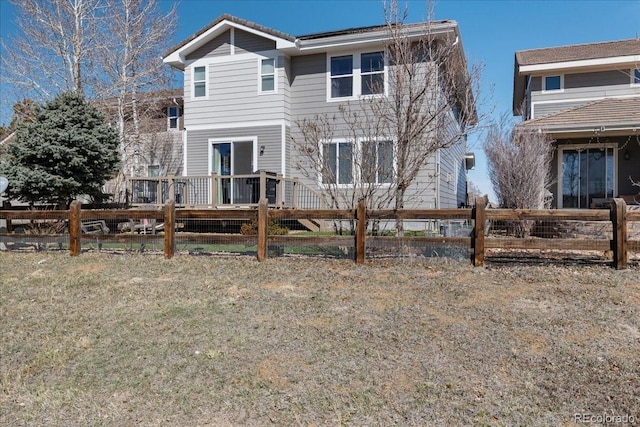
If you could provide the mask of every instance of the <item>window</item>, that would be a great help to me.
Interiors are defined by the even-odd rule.
[[[167,113],[168,119],[168,129],[170,130],[174,129],[178,129],[179,120],[180,112],[180,107],[176,106],[169,106],[168,109]]]
[[[632,79],[632,83],[635,84],[640,84],[640,68],[636,68],[633,70]]]
[[[147,176],[150,177],[159,177],[160,175],[160,165],[148,165],[147,168]]]
[[[378,184],[391,183],[393,179],[393,167],[394,163],[393,154],[393,141],[366,141],[362,143],[362,157],[363,161],[361,178],[364,183]]]
[[[201,66],[199,67],[194,67],[193,76],[193,97],[206,97],[207,92],[206,89],[206,66]]]
[[[260,78],[260,92],[275,92],[275,58],[261,59]]]
[[[548,91],[561,90],[562,88],[562,76],[558,75],[554,75],[556,76],[545,76],[543,82],[544,82],[543,91]]]
[[[350,55],[346,55],[329,57],[328,66],[329,70],[328,79],[327,100],[338,100],[346,98],[354,98],[360,96],[376,95],[385,93],[385,67],[384,52],[367,52]]]
[[[349,142],[331,142],[323,144],[323,169],[321,173],[322,184],[353,184],[353,144]]]
[[[351,97],[353,94],[353,55],[346,55],[348,56],[331,57],[331,98]]]
[[[361,55],[361,91],[362,95],[380,94],[384,93],[384,59],[383,52],[376,52],[374,53],[366,53]]]

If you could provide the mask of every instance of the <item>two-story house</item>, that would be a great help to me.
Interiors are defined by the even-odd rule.
[[[299,121],[320,114],[339,115],[340,105],[350,102],[357,109],[357,101],[365,97],[387,96],[387,84],[394,67],[385,57],[385,45],[388,40],[388,27],[382,26],[350,29],[295,37],[230,15],[223,15],[167,52],[163,61],[184,73],[184,175],[245,175],[261,170],[287,177],[297,176],[308,186],[321,190],[328,180],[347,188],[364,176],[356,163],[357,153],[363,158],[362,142],[343,138],[321,142],[325,164],[334,174],[330,179],[321,172],[304,175],[298,168],[300,156],[305,156],[292,141],[300,137]],[[465,165],[466,139],[459,111],[471,111],[475,118],[474,100],[467,97],[449,109],[452,125],[461,136],[459,142],[436,153],[422,175],[412,183],[411,195],[417,195],[408,206],[435,207],[458,207],[466,201],[466,182]],[[375,146],[369,151],[378,172],[371,177],[381,185],[393,179],[394,161],[394,141],[372,141]],[[453,21],[438,21],[431,26],[436,37],[450,42],[464,59],[458,25]],[[404,27],[405,37],[417,39],[424,35],[424,24],[411,24]],[[218,190],[220,199],[209,204],[234,203],[234,187]],[[466,61],[456,64],[455,72],[466,77],[459,80],[467,85]]]
[[[553,205],[559,208],[586,208],[599,205],[608,198],[622,197],[633,204],[639,193],[630,180],[640,181],[640,39],[625,40],[519,51],[515,54],[513,114],[522,116],[524,121],[520,125],[548,133],[555,142],[556,148],[552,166],[554,182],[550,190],[554,196]]]

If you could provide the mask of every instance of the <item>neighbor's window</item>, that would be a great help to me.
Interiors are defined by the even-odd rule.
[[[271,92],[275,91],[275,58],[270,58],[266,59],[262,59],[261,64],[261,68],[260,72],[261,76],[261,92]]]
[[[178,129],[180,110],[181,109],[177,106],[169,106],[168,109],[167,113],[168,119],[168,128],[169,130],[174,129]]]
[[[147,168],[147,176],[150,177],[156,177],[160,176],[160,165],[148,165]]]
[[[205,65],[200,67],[194,67],[193,76],[193,97],[206,97],[206,69]]]
[[[548,91],[557,90],[561,90],[562,88],[562,79],[560,75],[556,75],[554,76],[548,76],[544,77],[544,86],[543,90]]]
[[[353,95],[353,55],[347,55],[345,56],[331,57],[331,97],[334,98],[349,97]]]
[[[361,180],[365,183],[376,184],[391,183],[393,179],[393,167],[394,163],[393,154],[393,141],[363,141],[361,146],[363,163],[361,173]]]
[[[633,83],[636,84],[640,84],[640,68],[635,68],[633,74]]]
[[[323,159],[322,182],[325,184],[353,184],[353,144],[349,142],[331,142],[323,144]]]
[[[365,53],[361,55],[361,91],[362,95],[380,94],[384,92],[384,59],[383,52],[375,52],[373,53]]]

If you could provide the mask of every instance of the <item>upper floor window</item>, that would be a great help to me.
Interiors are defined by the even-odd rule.
[[[160,165],[154,164],[150,164],[152,165],[147,165],[147,176],[150,177],[156,177],[160,176]]]
[[[353,94],[353,55],[347,55],[345,56],[331,57],[331,98],[351,97]]]
[[[632,83],[635,84],[639,84],[640,86],[640,68],[635,68],[633,71],[632,79]]]
[[[363,95],[380,94],[384,92],[384,59],[383,52],[377,52],[373,53],[361,54],[361,91]]]
[[[265,59],[262,59],[260,63],[260,92],[275,92],[276,88],[275,84],[276,80],[276,69],[275,58],[269,58]]]
[[[561,75],[554,75],[552,76],[545,76],[543,79],[543,91],[550,91],[561,90],[563,87],[563,79]]]
[[[179,123],[180,111],[180,107],[176,106],[170,106],[167,111],[168,123],[168,129],[171,130],[178,129]]]
[[[207,92],[206,89],[206,66],[193,67],[193,97],[206,97]]]
[[[350,55],[343,55],[330,57],[328,63],[329,73],[328,83],[329,87],[327,95],[328,100],[335,99],[351,98],[360,96],[375,95],[385,93],[385,64],[383,52],[366,52]]]

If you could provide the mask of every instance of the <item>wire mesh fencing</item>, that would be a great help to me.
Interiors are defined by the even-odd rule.
[[[68,211],[53,210],[45,211],[30,211],[6,211],[0,218],[0,250],[25,251],[62,250],[68,249],[69,236],[68,225]]]

